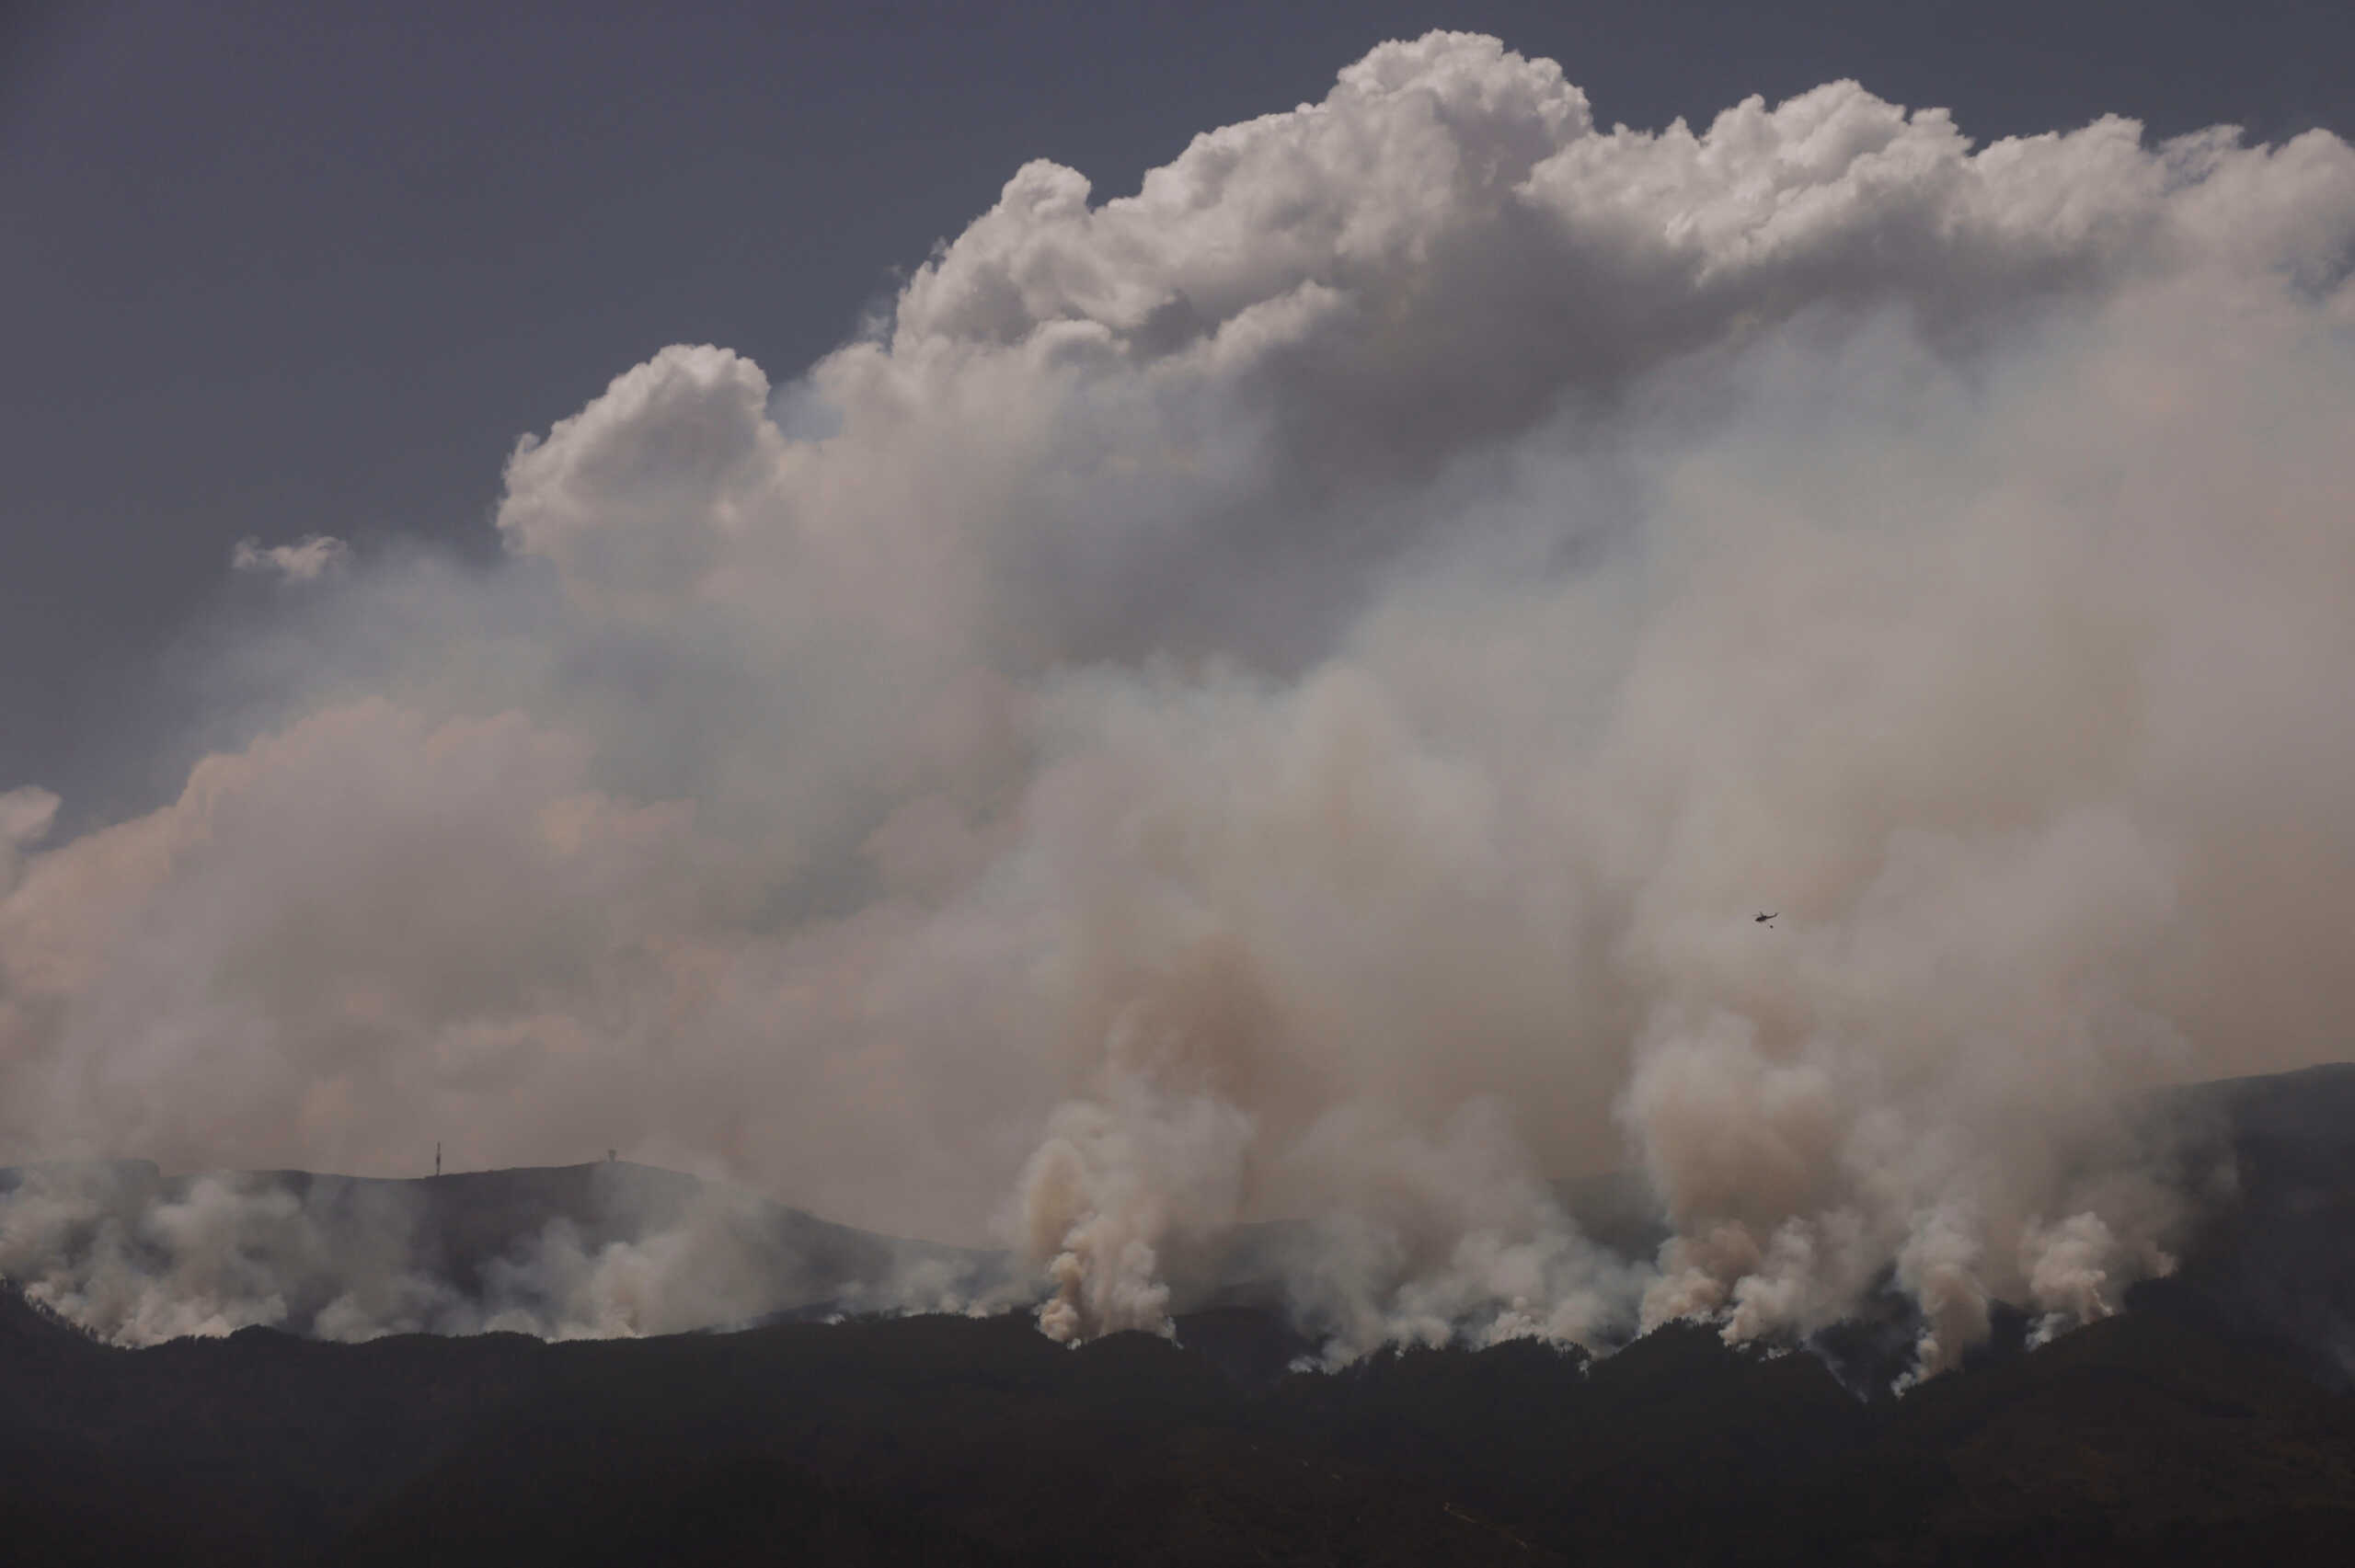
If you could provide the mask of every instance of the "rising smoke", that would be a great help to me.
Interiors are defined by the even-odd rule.
[[[668,348],[510,460],[496,567],[309,542],[237,558],[288,580],[217,676],[250,740],[201,761],[172,804],[53,846],[46,792],[0,795],[0,1157],[139,1154],[165,1163],[407,1171],[438,1136],[468,1165],[569,1162],[606,1148],[723,1173],[844,1220],[1015,1248],[1037,1273],[1051,1335],[1163,1328],[1256,1221],[1303,1219],[1265,1253],[1294,1312],[1343,1356],[1385,1340],[1545,1333],[1599,1344],[1674,1315],[1712,1313],[1735,1338],[1806,1333],[1888,1288],[1919,1307],[1923,1370],[1947,1366],[2006,1299],[2065,1328],[2166,1263],[2185,1204],[2131,1113],[2153,1085],[2332,1056],[2355,998],[2355,718],[2340,677],[2355,666],[2355,150],[2324,132],[2257,148],[2222,130],[2152,145],[2125,120],[1976,148],[1941,110],[1904,111],[1846,82],[1656,132],[1599,128],[1557,66],[1439,33],[1369,54],[1318,104],[1206,133],[1131,197],[1094,205],[1083,176],[1040,162],[911,279],[889,324],[781,385],[723,348]],[[1673,1232],[1656,1256],[1629,1261],[1581,1235],[1552,1183],[1629,1165],[1646,1173]]]

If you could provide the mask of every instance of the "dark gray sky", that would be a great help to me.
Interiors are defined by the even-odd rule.
[[[517,436],[574,411],[614,375],[670,341],[711,340],[748,352],[781,380],[841,339],[905,268],[984,208],[1021,161],[1047,155],[1088,173],[1099,198],[1124,193],[1200,130],[1323,96],[1336,71],[1384,38],[1458,26],[1560,61],[1605,122],[1705,119],[1752,91],[1776,97],[1845,74],[1901,103],[1947,105],[1980,139],[2131,113],[2162,133],[2232,120],[2269,140],[2315,125],[2355,132],[2355,8],[2339,0],[2252,0],[2236,7],[2108,0],[1750,3],[1239,3],[638,6],[601,4],[124,4],[0,5],[0,284],[7,368],[0,447],[0,788],[38,782],[67,793],[69,823],[115,814],[175,787],[187,758],[155,750],[191,633],[241,591],[226,569],[234,541],[331,532],[365,546],[403,532],[487,550],[501,462]]]

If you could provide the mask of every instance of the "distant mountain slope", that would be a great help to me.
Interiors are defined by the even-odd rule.
[[[2213,1194],[2176,1277],[2145,1283],[2129,1298],[2137,1310],[2188,1316],[2215,1330],[2259,1344],[2297,1361],[2311,1374],[2341,1388],[2355,1389],[2355,1064],[2339,1063],[2287,1073],[2211,1082],[2176,1092],[2169,1111],[2193,1131],[2195,1158],[2188,1179]]]

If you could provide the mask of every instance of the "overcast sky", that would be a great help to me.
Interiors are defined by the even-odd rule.
[[[102,820],[175,791],[189,757],[153,746],[172,715],[174,648],[229,593],[234,542],[332,532],[363,547],[407,531],[489,552],[501,463],[517,435],[544,429],[666,342],[720,342],[787,377],[845,337],[937,240],[956,235],[1026,158],[1051,156],[1090,176],[1098,200],[1126,192],[1200,130],[1323,97],[1337,71],[1380,40],[1442,25],[1493,32],[1522,52],[1558,59],[1608,122],[1651,126],[1851,74],[1896,102],[1950,106],[1973,137],[2045,131],[2120,111],[2163,133],[2231,120],[2269,140],[2314,125],[2355,130],[2355,9],[2335,0],[2259,0],[2239,6],[2086,1],[1598,3],[1089,4],[636,6],[606,4],[18,4],[0,8],[0,276],[9,367],[0,427],[0,786],[40,781],[66,795],[66,821]]]

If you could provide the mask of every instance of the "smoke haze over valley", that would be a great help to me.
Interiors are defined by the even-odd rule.
[[[269,1323],[341,1339],[417,1330],[620,1335],[746,1321],[814,1297],[768,1275],[752,1192],[921,1245],[865,1268],[854,1309],[988,1311],[1023,1303],[1058,1341],[1155,1330],[1231,1281],[1238,1247],[1318,1354],[1538,1336],[1598,1349],[1694,1314],[1738,1343],[1811,1334],[1890,1292],[1909,1306],[1914,1375],[1955,1366],[2008,1302],[2048,1335],[2102,1318],[2182,1258],[2218,1178],[2150,1107],[2170,1084],[2300,1068],[2346,1055],[2355,960],[2355,147],[2322,130],[2260,145],[2226,128],[2163,139],[2116,117],[2001,141],[1846,81],[1664,127],[1600,124],[1564,69],[1477,34],[1437,33],[1373,49],[1314,104],[1206,132],[1129,195],[1034,161],[834,353],[765,368],[719,344],[666,348],[512,449],[490,557],[428,544],[257,534],[220,565],[246,589],[205,636],[204,711],[153,747],[221,736],[158,809],[73,832],[40,780],[0,780],[0,1272],[68,1319],[125,1344]],[[438,1140],[457,1170],[626,1158],[709,1179],[624,1239],[550,1230],[452,1286],[420,1271],[407,1198],[258,1183],[72,1168],[418,1173]],[[1611,1172],[1638,1173],[1664,1230],[1634,1250],[1575,1219],[1566,1192]]]

